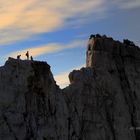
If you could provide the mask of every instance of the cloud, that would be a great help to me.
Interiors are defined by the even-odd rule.
[[[69,73],[73,70],[78,70],[82,68],[83,66],[84,68],[84,64],[82,65],[81,65],[72,69],[69,70],[65,72],[63,72],[54,76],[54,78],[56,81],[57,85],[61,86],[59,87],[62,88],[63,88],[69,85],[70,83],[68,77]]]
[[[54,76],[54,78],[58,86],[59,84],[60,88],[63,88],[69,85],[70,84],[69,81],[68,77],[69,73],[70,72],[63,72],[65,73],[61,73],[59,74]]]
[[[119,8],[123,9],[127,9],[140,7],[140,0],[120,0],[109,2],[107,1],[109,0],[87,0],[89,1],[81,0],[30,0],[26,0],[22,1],[16,0],[11,1],[7,0],[0,0],[0,6],[1,4],[0,11],[0,44],[4,44],[13,43],[20,40],[23,40],[31,38],[34,35],[46,32],[51,32],[62,28],[66,26],[78,27],[84,23],[85,23],[90,20],[104,18],[109,11],[110,7],[114,5]]]
[[[68,43],[70,44],[55,43],[51,43],[46,45],[33,47],[24,49],[22,50],[18,50],[10,53],[5,56],[5,58],[10,57],[8,56],[15,58],[17,58],[15,57],[19,54],[21,54],[21,58],[24,59],[26,58],[25,54],[27,51],[28,50],[33,57],[37,57],[43,55],[43,54],[54,53],[62,51],[62,50],[75,48],[82,47],[86,46],[86,40],[75,40],[75,41]]]
[[[29,0],[22,1],[16,0],[11,1],[7,0],[3,0],[5,1],[0,0],[0,6],[1,4],[0,13],[0,44],[4,44],[11,43],[31,37],[32,35],[41,33],[46,32],[51,32],[57,29],[59,29],[68,24],[69,24],[69,18],[75,18],[75,20],[79,20],[83,22],[84,22],[85,18],[89,16],[90,15],[96,15],[99,13],[104,13],[104,0],[87,0],[89,1],[81,0]],[[73,19],[72,23],[76,22]]]

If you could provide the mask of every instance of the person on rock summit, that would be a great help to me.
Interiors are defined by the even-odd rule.
[[[33,57],[32,56],[30,57],[31,61],[33,61]]]
[[[17,55],[17,59],[20,59],[21,55]]]
[[[29,51],[27,51],[25,55],[26,55],[28,61],[29,59]]]

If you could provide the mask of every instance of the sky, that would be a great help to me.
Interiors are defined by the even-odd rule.
[[[45,61],[51,66],[51,70],[58,85],[62,88],[66,87],[69,83],[68,75],[71,71],[75,69],[79,69],[85,66],[86,56],[86,52],[87,42],[90,34],[99,34],[103,35],[105,34],[112,37],[116,40],[122,40],[127,38],[135,42],[136,45],[140,46],[140,0],[117,0],[113,1],[109,0],[23,0],[0,0],[0,66],[4,65],[5,61],[10,57],[16,58],[17,54],[21,54],[21,59],[26,59],[25,54],[27,50],[28,50],[35,60],[41,61]]]

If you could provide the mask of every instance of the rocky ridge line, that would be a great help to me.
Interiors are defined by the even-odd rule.
[[[17,59],[10,58],[3,67],[0,67],[0,138],[3,140],[139,140],[140,138],[140,59],[140,49],[132,42],[128,40],[124,40],[124,43],[119,42],[105,36],[95,35],[97,36],[91,35],[88,43],[86,55],[87,55],[86,62],[86,68],[82,68],[79,70],[74,70],[69,74],[70,84],[69,86],[61,90],[56,84],[50,69],[50,67],[46,62],[15,60]]]

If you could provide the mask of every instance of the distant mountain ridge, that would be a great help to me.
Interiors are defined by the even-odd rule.
[[[0,68],[0,139],[5,140],[139,140],[140,138],[140,49],[132,42],[128,40],[124,40],[124,44],[118,41],[115,41],[111,38],[105,36],[95,35],[91,35],[88,41],[86,56],[86,67],[79,70],[72,71],[69,75],[70,85],[64,89],[60,89],[56,83],[51,72],[50,67],[46,62],[33,61],[27,60],[22,60],[10,58],[6,62],[4,66]]]

